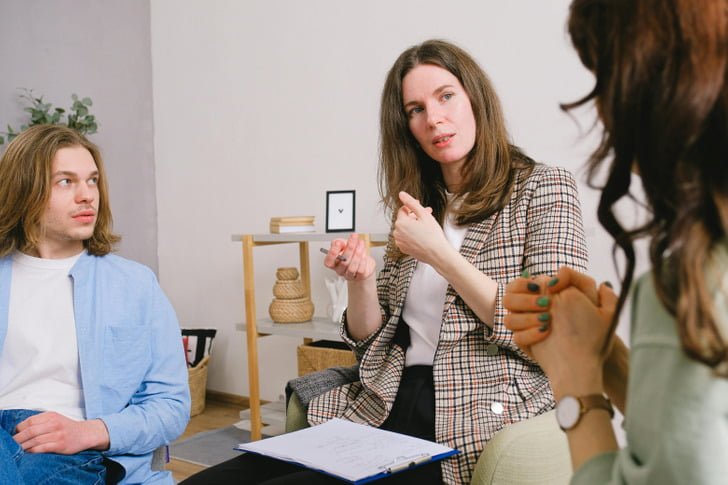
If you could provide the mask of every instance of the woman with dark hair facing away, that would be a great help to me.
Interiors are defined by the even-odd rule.
[[[487,76],[470,55],[452,43],[433,39],[403,51],[387,75],[381,102],[380,194],[393,222],[383,268],[376,276],[374,259],[357,235],[334,240],[323,263],[348,281],[348,307],[342,320],[342,338],[353,348],[360,364],[358,380],[325,391],[307,403],[307,421],[313,425],[338,417],[443,443],[461,451],[460,455],[389,477],[387,483],[468,483],[477,459],[486,442],[504,426],[551,410],[554,404],[549,382],[539,367],[517,348],[503,322],[505,312],[501,302],[506,283],[526,270],[534,274],[551,274],[563,264],[584,271],[587,259],[578,197],[573,177],[565,170],[536,163],[509,141],[499,101]],[[248,453],[197,475],[184,483],[264,483],[276,476],[275,483],[331,483],[333,478]]]
[[[725,484],[728,476],[728,227],[728,3],[724,0],[615,0],[609,1],[575,0],[571,7],[568,31],[584,65],[596,75],[595,87],[585,98],[564,109],[594,101],[604,129],[601,143],[588,164],[591,181],[605,162],[609,164],[598,210],[599,220],[625,255],[626,265],[618,297],[606,283],[597,287],[593,279],[571,269],[562,268],[554,278],[518,279],[509,284],[505,305],[512,313],[505,322],[515,332],[514,340],[540,363],[550,379],[557,402],[557,418],[567,433],[575,472],[572,484]],[[632,281],[635,258],[632,241],[641,236],[648,236],[652,271],[637,280],[632,291],[631,349],[625,424],[627,447],[619,451],[610,422],[610,407],[602,383],[603,361]],[[627,194],[636,173],[640,175],[650,213],[646,222],[638,228],[625,228],[616,217],[614,205]],[[537,308],[535,303],[544,293],[550,298],[550,308]],[[551,330],[538,332],[541,320],[551,317]]]

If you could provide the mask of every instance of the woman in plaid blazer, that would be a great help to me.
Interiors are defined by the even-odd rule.
[[[514,345],[510,332],[504,328],[502,299],[505,284],[523,273],[550,274],[562,265],[585,269],[587,259],[578,196],[573,178],[567,171],[535,163],[509,142],[498,99],[485,73],[467,53],[450,43],[432,40],[406,50],[391,68],[382,94],[380,188],[384,203],[393,215],[393,226],[383,268],[375,279],[375,263],[358,237],[333,241],[324,263],[348,280],[349,304],[342,327],[342,336],[355,351],[360,363],[359,381],[333,389],[312,400],[308,408],[309,423],[318,424],[336,416],[430,439],[461,450],[460,454],[430,467],[431,483],[467,483],[484,444],[503,426],[545,412],[554,406],[549,384],[541,369]]]
[[[357,236],[334,240],[323,263],[348,280],[349,305],[343,319],[342,334],[359,359],[359,380],[323,391],[308,404],[308,420],[313,425],[338,417],[436,441],[458,449],[461,453],[443,463],[432,463],[387,478],[389,484],[467,483],[483,446],[502,426],[553,409],[553,396],[543,371],[513,344],[510,332],[503,327],[504,312],[501,302],[505,284],[526,270],[533,274],[550,274],[563,265],[585,270],[586,252],[575,181],[567,171],[537,164],[509,142],[497,97],[484,72],[466,52],[447,42],[432,40],[406,50],[390,70],[382,96],[380,188],[385,205],[393,213],[393,226],[383,269],[375,278],[375,262]],[[243,483],[333,483],[334,478],[258,455],[246,454],[192,476],[184,484]],[[316,386],[318,376],[302,377]]]

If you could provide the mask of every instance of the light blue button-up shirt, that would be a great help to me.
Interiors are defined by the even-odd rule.
[[[122,465],[127,473],[121,483],[174,483],[169,471],[151,471],[152,454],[155,449],[176,439],[184,430],[189,420],[190,400],[187,371],[178,322],[173,309],[161,289],[153,272],[141,264],[113,255],[98,257],[83,253],[70,272],[73,283],[74,306],[81,377],[87,419],[103,419],[109,433],[110,446],[106,456]],[[10,257],[0,258],[0,353],[7,333],[12,261]],[[28,403],[28,409],[33,409],[33,403]]]

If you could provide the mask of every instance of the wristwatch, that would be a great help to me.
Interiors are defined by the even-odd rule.
[[[556,406],[556,418],[558,423],[562,430],[566,431],[575,427],[579,422],[583,414],[593,409],[603,409],[609,412],[610,418],[614,416],[614,410],[610,401],[607,397],[601,394],[593,394],[591,395],[576,397],[567,395],[560,399]]]

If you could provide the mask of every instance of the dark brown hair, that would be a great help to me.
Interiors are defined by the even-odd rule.
[[[95,162],[99,175],[98,185],[99,195],[99,204],[96,223],[92,237],[82,243],[89,253],[95,255],[104,255],[112,251],[113,245],[121,239],[112,232],[112,218],[105,172],[103,162],[98,148],[75,130],[60,125],[37,125],[29,128],[13,139],[0,160],[0,258],[16,250],[25,251],[37,246],[42,236],[41,219],[46,209],[50,195],[50,183],[53,159],[57,151],[62,148],[81,146],[90,152]]]
[[[379,190],[384,206],[394,214],[400,207],[398,192],[406,191],[426,206],[432,207],[434,216],[442,224],[447,203],[446,189],[439,164],[421,150],[410,130],[408,118],[403,105],[402,80],[416,66],[426,64],[438,66],[452,73],[461,83],[470,100],[476,124],[476,136],[475,143],[463,168],[463,181],[456,195],[466,195],[456,213],[457,224],[465,224],[480,221],[503,208],[509,199],[516,177],[528,177],[535,163],[510,143],[499,100],[487,76],[473,58],[461,48],[442,40],[430,40],[409,48],[400,55],[388,73],[382,94],[380,118],[380,139]]]
[[[680,339],[687,355],[716,369],[720,374],[728,375],[728,346],[725,333],[719,326],[710,289],[710,258],[715,245],[725,238],[728,221],[728,5],[724,0],[575,0],[571,6],[568,26],[572,41],[584,65],[595,74],[596,82],[591,92],[582,99],[562,108],[570,109],[594,99],[604,129],[600,145],[589,160],[589,179],[592,184],[602,163],[611,158],[598,209],[599,220],[625,254],[627,261],[614,326],[623,305],[633,277],[635,256],[632,243],[638,236],[651,236],[650,255],[657,292],[665,307],[676,317]],[[640,174],[651,212],[649,220],[643,226],[627,230],[618,221],[614,211],[615,203],[629,193],[633,167]]]

